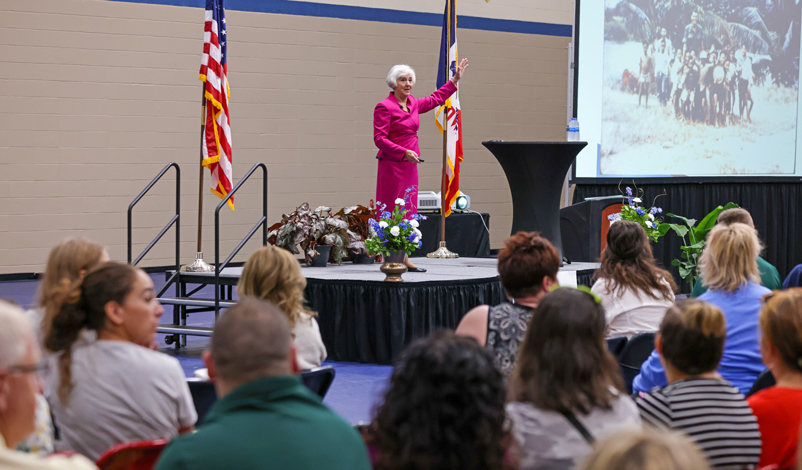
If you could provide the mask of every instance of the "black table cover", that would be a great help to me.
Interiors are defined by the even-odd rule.
[[[454,212],[446,219],[446,242],[449,250],[458,254],[462,257],[481,258],[486,258],[490,256],[490,250],[489,235],[485,225],[489,228],[489,214],[485,213],[480,214],[474,213],[459,213]],[[422,257],[436,250],[439,246],[441,227],[441,215],[422,213],[428,218],[420,222],[420,229],[423,236],[422,247],[413,253],[412,257]]]

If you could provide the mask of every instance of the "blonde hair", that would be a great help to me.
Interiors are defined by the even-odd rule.
[[[798,373],[802,373],[802,288],[793,288],[785,291],[781,291],[767,295],[764,305],[760,313],[760,327],[764,336],[778,351],[782,360],[789,368]]]
[[[299,263],[289,251],[269,245],[259,249],[250,256],[244,267],[243,272],[237,287],[238,296],[248,296],[271,301],[284,312],[293,328],[300,319],[301,311],[315,317],[317,314],[304,308],[303,292],[306,285],[306,280],[301,273]]]
[[[760,283],[757,259],[762,248],[755,229],[743,223],[736,223],[729,225],[717,225],[709,232],[706,245],[699,262],[699,268],[702,275],[704,285],[714,290],[723,290],[727,292],[733,292],[749,281]]]
[[[710,468],[700,449],[685,436],[676,432],[653,430],[630,429],[619,433],[614,434],[597,443],[582,465],[581,470],[709,470]]]
[[[38,290],[39,305],[45,312],[42,323],[42,332],[46,334],[50,327],[53,318],[58,312],[61,305],[59,301],[66,286],[73,286],[79,282],[83,275],[100,264],[105,251],[102,246],[82,238],[73,238],[62,242],[50,251],[45,269]]]

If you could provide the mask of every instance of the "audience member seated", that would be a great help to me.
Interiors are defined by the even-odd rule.
[[[155,335],[163,309],[156,298],[151,278],[141,270],[125,264],[111,262],[91,271],[81,280],[64,288],[54,301],[59,307],[45,336],[45,345],[52,353],[59,353],[57,371],[51,375],[44,391],[61,434],[56,449],[75,451],[95,460],[109,447],[119,443],[172,437],[179,433],[192,429],[197,417],[182,368],[176,359],[153,350]],[[90,342],[76,342],[84,329],[96,332],[97,339]]]
[[[700,258],[700,270],[710,289],[698,298],[712,304],[723,312],[726,319],[726,341],[718,372],[743,394],[747,394],[758,375],[765,369],[761,358],[758,333],[758,319],[761,306],[761,297],[772,291],[757,284],[759,280],[757,260],[761,248],[755,229],[744,224],[736,223],[731,225],[718,224],[708,234],[706,247]],[[633,391],[650,391],[656,387],[662,387],[668,384],[657,350],[642,366],[640,374],[633,381]]]
[[[245,298],[226,311],[216,323],[209,350],[202,356],[220,397],[196,432],[175,438],[165,449],[157,465],[156,470],[192,469],[201,470],[245,469],[346,470],[369,470],[370,464],[364,443],[356,430],[323,404],[320,398],[305,387],[297,375],[299,368],[287,315],[269,302],[253,298]]]
[[[21,440],[33,432],[36,425],[35,419],[39,386],[37,372],[42,366],[40,352],[34,331],[21,309],[0,300],[0,380],[0,467],[4,470],[87,470],[96,468],[92,463],[82,456],[67,457],[55,456],[44,458],[13,450]]]
[[[366,439],[371,447],[375,470],[425,469],[452,470],[498,470],[512,468],[511,463],[505,456],[511,437],[505,421],[505,389],[503,376],[494,366],[492,354],[473,339],[456,335],[452,332],[440,331],[412,343],[403,353],[391,376],[389,387],[366,434]]]
[[[627,430],[609,436],[595,445],[593,451],[584,462],[580,470],[710,470],[710,467],[698,447],[682,434],[668,431],[653,431]]]
[[[761,454],[761,438],[756,419],[741,393],[715,371],[723,354],[726,332],[726,320],[721,310],[711,304],[696,300],[687,300],[679,303],[667,311],[654,344],[664,366],[669,385],[648,393],[640,392],[635,399],[644,422],[652,426],[684,432],[705,452],[711,468],[746,469],[755,468]]]
[[[793,268],[784,281],[782,287],[784,289],[788,289],[794,287],[802,287],[802,263]]]
[[[268,245],[254,252],[245,264],[241,278],[237,286],[238,296],[248,296],[270,301],[281,309],[287,317],[292,329],[299,365],[303,370],[319,367],[326,358],[327,352],[321,337],[318,324],[314,317],[316,313],[305,309],[303,295],[306,285],[306,281],[301,272],[299,263],[289,251],[273,246]]]
[[[780,469],[789,469],[795,467],[798,457],[798,446],[800,426],[802,422],[802,288],[795,288],[787,291],[777,292],[766,300],[760,315],[760,328],[762,332],[761,348],[764,362],[777,380],[776,385],[760,391],[747,399],[758,421],[762,437],[763,446],[760,461],[760,467],[775,465]]]
[[[481,305],[469,311],[461,320],[456,330],[457,334],[475,338],[479,344],[488,348],[493,353],[496,366],[506,378],[512,373],[520,345],[526,333],[527,324],[540,299],[558,283],[556,278],[560,263],[559,253],[550,242],[536,233],[519,232],[505,240],[505,246],[498,254],[498,269],[502,285],[509,300],[495,306]]]
[[[781,279],[776,268],[761,257],[757,257],[757,262],[761,285],[772,290],[778,290],[782,288]],[[717,220],[717,224],[730,225],[734,223],[742,223],[754,228],[754,222],[749,212],[741,208],[732,208],[724,211],[720,213]],[[704,282],[703,276],[700,276],[695,284],[690,297],[694,298],[698,297],[707,291],[708,287]]]
[[[629,338],[640,333],[657,331],[667,308],[673,305],[676,286],[670,273],[656,265],[645,230],[635,222],[621,220],[612,224],[607,234],[607,245],[601,256],[601,266],[594,274],[594,283],[591,290],[595,295],[601,297],[608,328],[607,337],[625,336]]]
[[[533,315],[518,357],[518,362],[511,378],[507,413],[513,425],[513,432],[517,445],[513,449],[522,470],[549,468],[555,470],[575,468],[590,451],[592,442],[627,427],[640,427],[641,421],[636,405],[622,390],[624,386],[618,364],[608,350],[603,337],[606,329],[604,312],[601,306],[591,294],[571,288],[560,288],[546,295],[541,301]]]
[[[57,313],[53,308],[53,301],[57,294],[62,283],[71,284],[84,277],[87,271],[109,260],[106,250],[101,246],[83,239],[77,238],[64,241],[51,250],[43,275],[38,288],[39,307],[25,312],[33,323],[39,345],[43,348],[44,332],[49,329],[52,317]],[[54,430],[49,407],[43,395],[37,394],[37,404],[36,431],[21,442],[16,449],[41,455],[46,455],[54,452]],[[44,371],[54,369],[55,363],[51,354],[45,354],[45,360],[51,363]],[[43,370],[38,376],[43,383],[47,383],[47,378]],[[48,305],[50,316],[47,317]]]

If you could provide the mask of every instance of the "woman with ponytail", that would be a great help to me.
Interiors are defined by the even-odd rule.
[[[59,450],[72,450],[95,460],[109,447],[119,443],[172,437],[193,427],[197,417],[182,368],[176,359],[151,349],[163,309],[155,296],[152,280],[144,272],[129,265],[109,262],[90,272],[80,281],[71,285],[64,284],[54,293],[52,308],[56,312],[45,335],[45,348],[58,355],[57,371],[51,375],[45,392],[60,432]],[[89,342],[77,341],[84,331],[96,332],[97,340]]]
[[[457,327],[456,334],[475,338],[483,346],[490,350],[494,356],[494,363],[505,377],[509,377],[515,366],[517,353],[526,334],[527,327],[533,312],[542,298],[557,284],[557,273],[560,263],[559,253],[551,243],[536,232],[519,232],[506,239],[504,248],[498,254],[498,269],[502,286],[509,300],[495,306],[481,305],[470,310],[462,319]]]
[[[601,266],[594,274],[594,282],[591,292],[601,298],[608,328],[607,337],[633,336],[640,333],[657,331],[666,311],[674,302],[674,292],[677,288],[670,273],[656,265],[645,230],[637,223],[620,220],[611,225],[607,234],[607,244],[601,256]]]

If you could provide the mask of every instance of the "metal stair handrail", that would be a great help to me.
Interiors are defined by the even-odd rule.
[[[180,267],[180,168],[177,163],[171,162],[164,167],[159,173],[131,203],[128,208],[127,217],[127,232],[128,236],[127,245],[127,262],[135,267],[153,247],[166,233],[175,224],[175,272],[156,296],[160,298],[170,285],[176,280]],[[132,218],[133,208],[162,177],[168,172],[170,168],[174,168],[176,172],[176,185],[175,214],[159,233],[137,257],[132,262]],[[176,284],[176,293],[178,293],[178,287]]]
[[[262,226],[262,246],[267,246],[267,208],[268,172],[265,164],[260,162],[255,164],[240,180],[227,195],[218,205],[215,210],[215,319],[218,319],[220,308],[220,275],[223,270],[238,253],[256,232]],[[261,167],[263,175],[262,208],[262,216],[249,232],[222,263],[220,261],[220,211],[240,188],[257,169]]]

